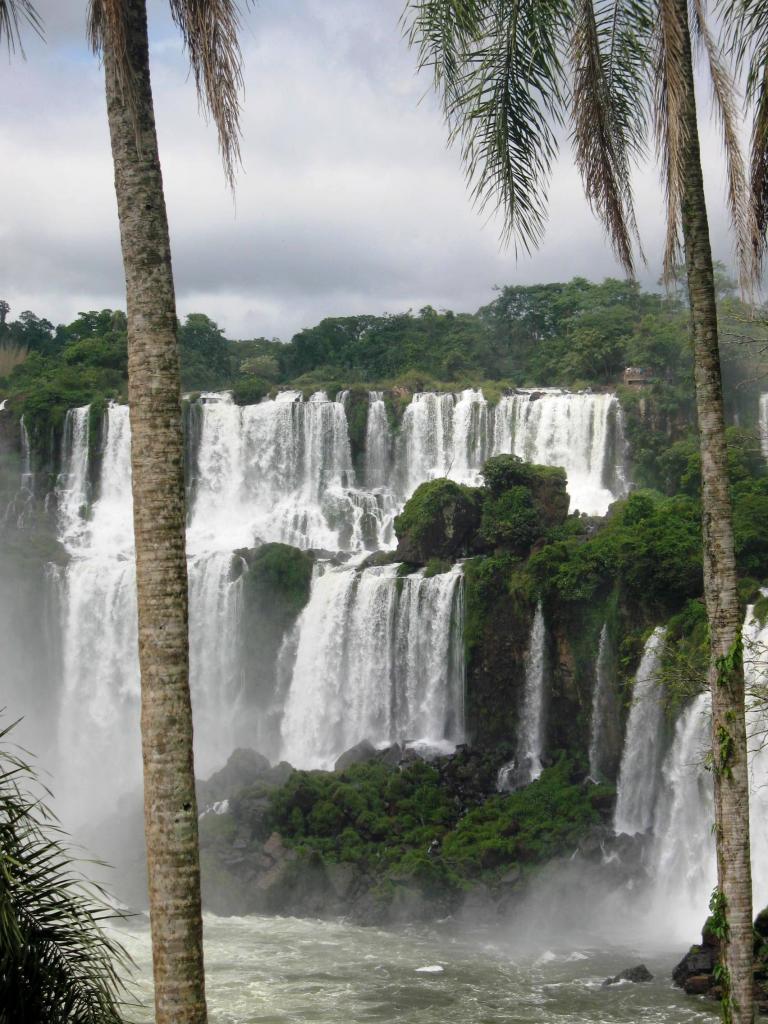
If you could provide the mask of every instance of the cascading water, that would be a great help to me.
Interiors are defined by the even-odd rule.
[[[546,628],[540,600],[536,608],[525,656],[525,679],[519,718],[515,758],[500,769],[497,779],[497,788],[500,792],[511,791],[538,779],[543,769],[542,758],[544,751],[545,727],[546,677]]]
[[[709,692],[702,692],[683,712],[677,722],[673,741],[664,761],[661,788],[655,812],[651,871],[653,879],[651,915],[674,922],[682,938],[697,934],[706,915],[709,896],[716,882],[715,848],[712,827],[714,820],[712,777],[706,766],[711,746],[711,700]],[[768,623],[762,626],[755,616],[754,606],[747,606],[743,628],[745,678],[747,693],[747,727],[749,750],[750,796],[750,818],[754,903],[757,911],[768,902],[768,755],[765,748],[768,731]]]
[[[355,488],[344,400],[330,401],[324,392],[318,392],[306,403],[299,392],[282,392],[275,398],[252,406],[238,407],[227,394],[204,395],[196,464],[196,485],[189,532],[190,551],[227,550],[253,546],[264,541],[278,541],[304,548],[323,548],[329,550],[362,550],[390,546],[392,512],[376,495]]]
[[[87,529],[86,511],[89,496],[88,479],[89,449],[89,421],[90,405],[72,409],[67,412],[64,425],[62,447],[62,471],[57,479],[56,490],[59,536],[64,544],[70,546],[75,545],[82,531]]]
[[[87,510],[88,408],[73,410],[64,437],[63,463],[59,489],[59,538],[70,557],[67,567],[58,573],[62,627],[63,682],[58,741],[64,779],[62,790],[65,798],[83,790],[82,781],[87,778],[90,798],[101,808],[139,778],[137,643],[128,407],[111,404],[104,423],[100,492],[91,509]],[[72,817],[84,817],[89,808],[68,806]]]
[[[759,427],[761,447],[764,458],[768,461],[768,393],[765,393],[760,396],[759,405]]]
[[[532,626],[526,657],[525,686],[521,711],[517,747],[518,784],[525,784],[538,778],[542,770],[541,758],[544,750],[545,680],[546,631],[541,601],[537,606]]]
[[[478,388],[454,394],[418,393],[406,409],[397,440],[393,442],[382,393],[369,393],[362,488],[355,482],[346,413],[348,394],[341,391],[333,402],[321,391],[306,402],[298,391],[286,391],[252,406],[238,407],[228,394],[204,394],[187,413],[188,536],[191,640],[190,663],[199,772],[215,769],[235,744],[269,743],[255,720],[278,721],[282,708],[254,709],[239,639],[243,626],[243,597],[236,552],[270,541],[355,554],[394,547],[393,518],[420,482],[442,474],[477,484],[484,461],[493,453],[521,449],[547,464],[566,457],[561,435],[571,430],[567,468],[578,458],[570,451],[584,445],[594,488],[601,479],[598,448],[611,449],[609,410],[617,408],[614,396],[551,393],[510,395],[494,412]],[[463,658],[458,648],[461,594],[460,573],[396,580],[391,569],[356,571],[329,569],[315,581],[312,600],[295,638],[295,669],[286,677],[284,746],[298,762],[328,763],[342,748],[366,736],[382,743],[394,738],[456,741],[462,734]],[[63,677],[58,746],[71,771],[96,777],[99,764],[113,764],[103,795],[105,801],[138,778],[138,679],[130,479],[130,433],[127,407],[112,404],[106,412],[100,440],[99,478],[91,495],[89,408],[70,409],[65,425],[56,491],[58,536],[69,556],[68,566],[50,570],[57,582],[61,612]],[[310,681],[319,657],[333,665],[333,644],[339,646],[339,667],[324,678],[347,690],[354,712],[340,725],[329,726],[326,747],[312,738],[312,722],[301,726],[296,694]],[[30,445],[22,421],[23,486],[32,487]],[[336,614],[340,621],[312,638],[316,623]],[[540,746],[524,752],[537,772]],[[317,605],[327,590],[328,609]],[[314,678],[321,691],[332,684]],[[331,707],[322,707],[315,727]]]
[[[391,441],[389,423],[382,391],[370,391],[369,396],[369,403],[366,426],[365,469],[365,477],[366,487],[370,490],[386,487],[389,482]]]
[[[320,567],[314,581],[310,601],[299,620],[296,656],[282,724],[283,758],[302,767],[329,768],[346,748],[366,739],[377,745],[411,742],[456,745],[463,737],[462,575],[459,568],[426,579],[423,573],[398,578],[396,564],[359,571],[348,568]]]
[[[662,740],[663,708],[658,683],[658,676],[665,631],[662,627],[656,627],[647,640],[635,679],[618,780],[614,828],[617,833],[635,834],[644,832],[651,827],[658,785]]]
[[[523,391],[501,399],[494,415],[493,453],[510,452],[527,461],[552,466],[562,466],[567,471],[571,508],[594,515],[604,515],[612,501],[621,496],[624,487],[622,426],[617,398],[611,394],[570,393],[546,389],[538,391]]]
[[[608,768],[608,739],[609,721],[615,701],[611,668],[611,654],[607,623],[601,629],[595,675],[591,714],[589,754],[589,773],[592,780],[596,782],[606,780]]]

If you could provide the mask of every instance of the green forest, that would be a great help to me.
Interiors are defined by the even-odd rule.
[[[186,393],[229,388],[241,404],[252,404],[280,387],[339,389],[365,385],[417,389],[482,385],[491,401],[501,387],[562,386],[574,389],[616,387],[626,366],[644,368],[653,379],[652,389],[662,409],[685,420],[693,414],[692,368],[684,282],[674,292],[643,291],[636,283],[610,278],[598,284],[576,277],[567,283],[501,287],[493,301],[472,314],[426,307],[416,312],[327,318],[284,343],[276,339],[230,340],[216,323],[203,313],[190,313],[179,326],[182,389]],[[28,310],[11,319],[7,303],[0,303],[0,394],[39,437],[60,424],[68,407],[124,397],[127,386],[127,333],[124,313],[110,310],[82,312],[71,324],[58,325]],[[764,345],[768,315],[750,313],[721,267],[718,277],[725,390],[731,418],[738,407],[743,425],[749,425],[768,365]]]

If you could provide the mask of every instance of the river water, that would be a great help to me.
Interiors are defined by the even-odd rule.
[[[684,1024],[716,1020],[715,1006],[686,996],[671,986],[670,970],[683,951],[649,952],[640,948],[614,947],[609,951],[577,945],[522,950],[519,936],[456,928],[456,924],[394,932],[314,920],[257,917],[223,918],[206,915],[205,928],[208,1002],[210,1024],[368,1024],[615,1024]],[[149,927],[138,921],[120,934],[138,965],[137,994],[144,1006],[128,1014],[130,1020],[152,1021]],[[601,987],[604,978],[643,961],[655,976],[651,983]]]

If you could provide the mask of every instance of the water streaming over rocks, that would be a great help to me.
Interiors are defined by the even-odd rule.
[[[702,692],[688,705],[677,720],[673,737],[663,763],[661,784],[653,822],[653,844],[651,852],[652,913],[660,919],[671,920],[682,937],[696,933],[705,917],[709,896],[716,882],[715,848],[712,827],[714,816],[712,777],[706,766],[711,745],[711,701],[709,692]],[[768,848],[768,755],[765,748],[768,735],[768,707],[766,700],[768,681],[768,623],[762,626],[755,616],[754,606],[747,606],[743,625],[750,780],[750,806],[754,896],[756,909],[762,908],[768,900],[768,864],[765,852]]]
[[[759,427],[761,446],[763,455],[768,461],[768,393],[765,393],[760,396],[759,405]]]
[[[515,757],[498,771],[497,788],[500,792],[511,791],[526,785],[539,778],[543,770],[542,757],[544,752],[546,701],[546,629],[541,600],[536,608],[525,655],[525,678],[519,717]]]
[[[321,567],[314,581],[311,598],[299,621],[295,664],[287,697],[282,728],[282,756],[290,762],[317,768],[329,768],[344,750],[365,739],[377,745],[412,742],[451,748],[463,739],[462,579],[460,569],[426,578],[423,573],[399,577],[397,564],[359,571],[345,567]]]
[[[538,778],[542,771],[542,757],[544,750],[546,687],[545,689],[546,630],[541,602],[539,602],[533,620],[526,658],[525,686],[520,717],[519,732],[517,743],[517,756],[519,784],[526,784]]]
[[[611,720],[615,717],[615,699],[611,663],[610,643],[607,624],[604,624],[601,630],[596,664],[590,727],[589,760],[589,774],[594,781],[598,782],[606,779],[609,773]]]
[[[658,674],[665,633],[663,628],[657,627],[648,638],[635,679],[618,781],[614,827],[617,833],[635,834],[644,832],[651,827],[659,780],[659,772],[663,740],[662,730],[663,720],[662,696],[658,686]]]
[[[346,747],[366,737],[378,743],[403,740],[455,743],[463,738],[462,582],[459,569],[427,579],[422,573],[399,579],[394,568],[360,570],[328,565],[317,573],[309,605],[272,670],[275,692],[255,704],[251,669],[243,663],[240,638],[244,627],[242,552],[273,540],[306,549],[354,554],[394,547],[393,518],[418,484],[440,475],[477,485],[484,462],[492,453],[511,452],[568,470],[572,505],[597,514],[623,492],[624,443],[617,397],[546,390],[518,392],[491,406],[478,388],[452,394],[418,393],[406,407],[399,431],[392,430],[383,393],[369,393],[364,449],[356,472],[347,421],[348,393],[303,395],[290,390],[251,406],[238,406],[227,393],[204,393],[186,412],[190,610],[190,664],[199,772],[213,771],[236,744],[252,745],[255,731],[268,753],[278,755],[276,736],[282,735],[282,753],[300,764],[329,764]],[[69,561],[50,570],[59,609],[62,670],[58,742],[71,782],[84,773],[95,780],[95,799],[107,801],[139,779],[138,681],[128,408],[112,403],[100,423],[87,406],[68,411],[55,490],[57,534]],[[29,438],[22,420],[22,490],[34,490]],[[530,761],[530,778],[540,771],[541,743],[532,737],[521,755]],[[527,709],[531,738],[543,721],[542,700]],[[533,652],[544,633],[540,612],[534,624]],[[266,718],[271,722],[267,736],[256,726]]]

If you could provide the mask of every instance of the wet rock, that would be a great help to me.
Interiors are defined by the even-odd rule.
[[[710,918],[703,927],[701,944],[695,944],[675,967],[672,975],[674,984],[681,988],[689,995],[701,995],[713,1000],[721,999],[721,990],[715,980],[714,971],[719,959],[720,951],[719,939],[712,930]],[[755,994],[758,1013],[768,1016],[768,907],[757,916],[755,921],[754,964]]]
[[[634,983],[643,983],[653,981],[653,975],[643,963],[639,965],[626,969],[615,976],[604,980],[603,987],[613,985],[625,980]]]
[[[352,765],[365,763],[376,758],[378,752],[375,746],[369,740],[365,739],[343,753],[339,756],[334,765],[334,772],[341,772]]]
[[[251,748],[237,748],[230,756],[225,766],[211,776],[208,780],[197,782],[198,802],[201,810],[234,795],[254,782],[266,772],[270,770],[270,761],[264,756]]]
[[[393,743],[392,745],[377,753],[377,759],[386,765],[396,767],[400,764],[403,759],[404,753],[404,748],[398,743]]]

